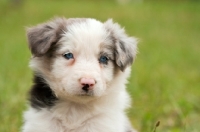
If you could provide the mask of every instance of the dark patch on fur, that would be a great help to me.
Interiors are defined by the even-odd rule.
[[[115,43],[116,48],[114,54],[115,52],[116,62],[116,63],[119,67],[121,71],[125,71],[124,70],[127,66],[132,64],[133,62],[134,56],[131,45],[127,43],[122,41],[123,40],[117,40],[119,41]]]
[[[133,57],[134,59],[133,54],[132,52],[134,52],[130,50],[132,49],[128,49],[130,48],[124,44],[117,43],[116,45],[116,49],[114,53],[115,53],[116,61],[116,63],[119,67],[121,71],[125,71],[124,70],[127,66],[132,64],[133,62]]]
[[[34,27],[28,29],[27,32],[27,36],[29,44],[30,49],[33,55],[39,57],[40,57],[46,54],[51,47],[57,43],[62,36],[64,30],[65,32],[66,30],[66,26],[67,20],[63,18],[58,18],[54,20],[43,24],[38,25]]]
[[[39,57],[46,55],[48,56],[51,55],[51,56],[53,55],[48,53],[50,53],[49,50],[52,51],[56,51],[51,48],[54,47],[54,49],[57,45],[57,43],[61,38],[65,31],[66,33],[67,31],[67,26],[69,26],[72,24],[76,23],[80,23],[86,21],[86,19],[84,18],[74,18],[69,19],[61,18],[57,18],[53,20],[46,23],[41,24],[34,27],[28,28],[27,32],[27,36],[29,44],[29,47],[31,51],[34,56]],[[49,54],[46,54],[47,53]]]
[[[36,76],[34,78],[34,85],[33,85],[31,90],[30,93],[30,97],[29,101],[30,101],[32,107],[38,109],[45,108],[53,106],[56,100],[58,100],[58,99],[54,94],[50,87],[46,84],[43,78]]]
[[[119,41],[119,45],[123,52],[126,52],[126,48],[124,42],[123,41]]]
[[[47,25],[46,24],[45,28],[52,30],[53,28],[51,26]]]
[[[121,32],[121,34],[117,34],[114,32],[119,32],[116,30],[122,30],[120,26],[118,24],[112,23],[113,24],[112,26],[114,27],[106,26],[107,33],[108,32],[110,33],[110,37],[109,37],[113,43],[113,44],[115,47],[113,50],[115,58],[115,62],[117,66],[118,66],[121,71],[124,71],[126,67],[132,64],[135,56],[134,50],[133,46],[131,42],[129,42],[130,37],[129,37],[125,34],[127,33]],[[122,36],[124,37],[121,37]]]
[[[118,67],[119,67],[121,71],[125,71],[124,70],[127,66],[132,64],[133,62],[133,57],[134,59],[132,48],[131,49],[130,45],[123,41],[118,39],[113,36],[112,38],[111,36],[114,45],[115,47],[113,49],[114,54],[116,63]],[[113,35],[112,33],[111,35]]]
[[[57,52],[60,47],[60,45],[56,44],[52,44],[52,45],[45,55],[46,56],[48,60],[53,60],[56,56],[57,55],[56,52],[56,50]]]

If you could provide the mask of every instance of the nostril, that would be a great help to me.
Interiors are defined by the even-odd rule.
[[[94,86],[94,84],[87,84],[83,83],[80,85],[84,86],[88,85],[89,86]]]
[[[82,89],[87,92],[88,92],[89,88],[89,84],[88,86],[87,84],[83,86]]]
[[[81,78],[80,83],[82,84],[80,85],[86,86],[84,85],[93,86],[95,85],[95,80],[91,78]]]

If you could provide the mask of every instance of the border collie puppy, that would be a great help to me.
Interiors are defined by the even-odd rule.
[[[30,50],[32,54],[32,57],[30,61],[30,66],[34,73],[33,85],[30,91],[30,107],[24,114],[24,119],[23,132],[136,132],[132,128],[125,111],[130,105],[130,99],[125,86],[128,77],[131,71],[131,64],[133,63],[137,50],[137,40],[133,37],[129,37],[119,25],[111,20],[108,20],[103,23],[97,20],[89,18],[72,18],[68,19],[62,18],[56,18],[48,22],[27,29],[27,36]]]

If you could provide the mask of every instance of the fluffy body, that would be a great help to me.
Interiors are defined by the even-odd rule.
[[[130,105],[130,99],[125,86],[131,70],[130,66],[135,58],[136,52],[137,42],[135,38],[127,36],[122,28],[117,24],[109,20],[104,23],[98,21],[94,19],[70,19],[58,18],[51,21],[28,29],[27,34],[30,49],[33,55],[30,62],[30,66],[34,72],[35,76],[34,84],[30,93],[30,106],[24,115],[24,121],[25,121],[22,132],[136,132],[132,128],[126,115],[125,111]],[[95,84],[91,86],[89,90],[83,90],[83,84],[79,82],[83,78],[89,78],[94,80]],[[72,53],[73,57],[67,60],[63,55],[68,53]],[[99,59],[103,56],[107,58],[107,61],[103,62]]]

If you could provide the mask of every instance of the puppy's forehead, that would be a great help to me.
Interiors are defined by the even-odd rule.
[[[110,34],[106,29],[103,23],[100,22],[94,19],[84,19],[81,21],[75,21],[72,23],[66,26],[66,30],[61,40],[62,46],[66,48],[70,48],[75,49],[80,52],[83,51],[88,52],[92,50],[94,52],[99,52],[100,48],[104,46],[102,45],[107,45],[112,42],[111,41],[109,36]]]

